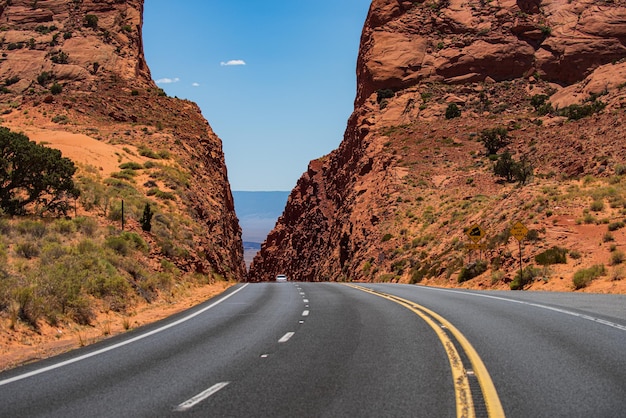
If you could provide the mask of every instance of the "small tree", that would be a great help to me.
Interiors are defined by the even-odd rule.
[[[451,119],[462,116],[461,115],[461,111],[457,105],[456,103],[450,103],[447,108],[446,110],[445,117],[447,119]]]
[[[42,210],[66,215],[70,207],[67,197],[76,197],[80,194],[73,182],[72,178],[76,170],[74,163],[69,158],[64,158],[59,150],[48,148],[30,141],[25,135],[13,132],[6,128],[0,126],[0,209],[11,215],[17,215],[26,213],[26,207],[31,204],[38,204]]]
[[[96,29],[98,25],[98,18],[97,16],[92,14],[89,14],[85,16],[85,26],[90,27],[94,29]]]
[[[147,232],[151,232],[151,220],[153,216],[153,212],[151,211],[150,204],[146,203],[140,222],[143,230]]]
[[[509,144],[508,133],[507,129],[503,127],[496,127],[498,128],[487,129],[483,130],[480,135],[480,139],[483,143],[486,149],[488,155],[496,154],[501,148]]]
[[[494,172],[497,176],[505,178],[506,182],[510,182],[514,179],[515,173],[515,166],[516,164],[512,157],[511,152],[505,151],[498,159],[494,166]]]
[[[516,179],[520,185],[524,185],[533,177],[534,173],[534,168],[526,156],[522,156],[521,161],[514,164],[514,175]]]

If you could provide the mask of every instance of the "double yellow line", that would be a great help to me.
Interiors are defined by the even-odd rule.
[[[484,364],[474,348],[459,330],[448,321],[433,311],[416,303],[399,297],[348,283],[347,286],[382,297],[405,307],[420,317],[435,331],[445,350],[451,367],[455,390],[457,417],[470,418],[475,417],[475,410],[467,373],[457,349],[453,342],[442,328],[446,327],[459,344],[469,360],[480,386],[487,411],[489,417],[504,417],[505,415],[495,387]]]

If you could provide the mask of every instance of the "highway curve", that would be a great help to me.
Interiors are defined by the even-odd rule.
[[[626,410],[626,296],[614,295],[508,292],[476,292],[387,284],[350,285],[334,283],[288,283],[241,284],[200,306],[160,322],[85,348],[0,374],[0,417],[85,417],[189,416],[242,417],[406,417],[505,416],[514,417],[620,417]]]

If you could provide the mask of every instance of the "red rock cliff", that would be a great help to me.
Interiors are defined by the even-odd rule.
[[[241,231],[236,217],[220,140],[214,133],[196,105],[187,101],[169,98],[153,82],[144,55],[142,37],[143,0],[1,0],[0,5],[0,46],[2,53],[0,60],[0,83],[3,87],[0,105],[6,125],[17,129],[28,126],[86,134],[109,144],[125,144],[163,151],[169,158],[159,173],[154,168],[148,186],[131,185],[142,194],[157,186],[169,190],[170,204],[154,203],[163,207],[162,236],[156,237],[164,256],[173,258],[179,267],[188,272],[216,273],[231,279],[242,280],[245,276]],[[172,231],[174,219],[185,227]]]
[[[481,131],[502,126],[512,140],[507,149],[517,158],[522,156],[534,166],[536,177],[554,178],[556,172],[569,179],[588,174],[609,175],[625,155],[620,111],[624,97],[622,90],[626,75],[626,8],[623,1],[601,2],[586,0],[443,0],[423,1],[373,0],[364,26],[357,64],[357,89],[355,107],[340,147],[327,156],[311,162],[291,194],[286,209],[253,262],[249,276],[251,280],[271,280],[278,273],[285,273],[297,280],[386,280],[418,282],[426,279],[454,281],[466,258],[463,230],[473,222],[480,222],[501,238],[512,218],[536,217],[524,202],[543,201],[534,184],[516,192],[497,178],[481,144],[476,141]],[[568,120],[555,111],[542,117],[531,104],[531,99],[546,98],[555,108],[591,102],[601,96],[606,109],[583,121]],[[508,239],[489,243],[489,256],[515,271]],[[459,109],[459,115],[445,115],[452,103]],[[500,282],[510,280],[506,269]],[[613,126],[610,137],[603,125]],[[551,219],[548,226],[556,225],[556,218]]]

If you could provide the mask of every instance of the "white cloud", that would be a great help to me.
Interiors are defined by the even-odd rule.
[[[221,66],[245,66],[246,64],[247,63],[243,60],[228,60],[230,61],[220,63]]]
[[[199,87],[201,85],[199,83],[195,82],[191,84],[193,85],[191,86],[195,87]]]
[[[170,84],[179,82],[181,80],[178,78],[162,78],[158,80],[156,80],[156,84]]]

